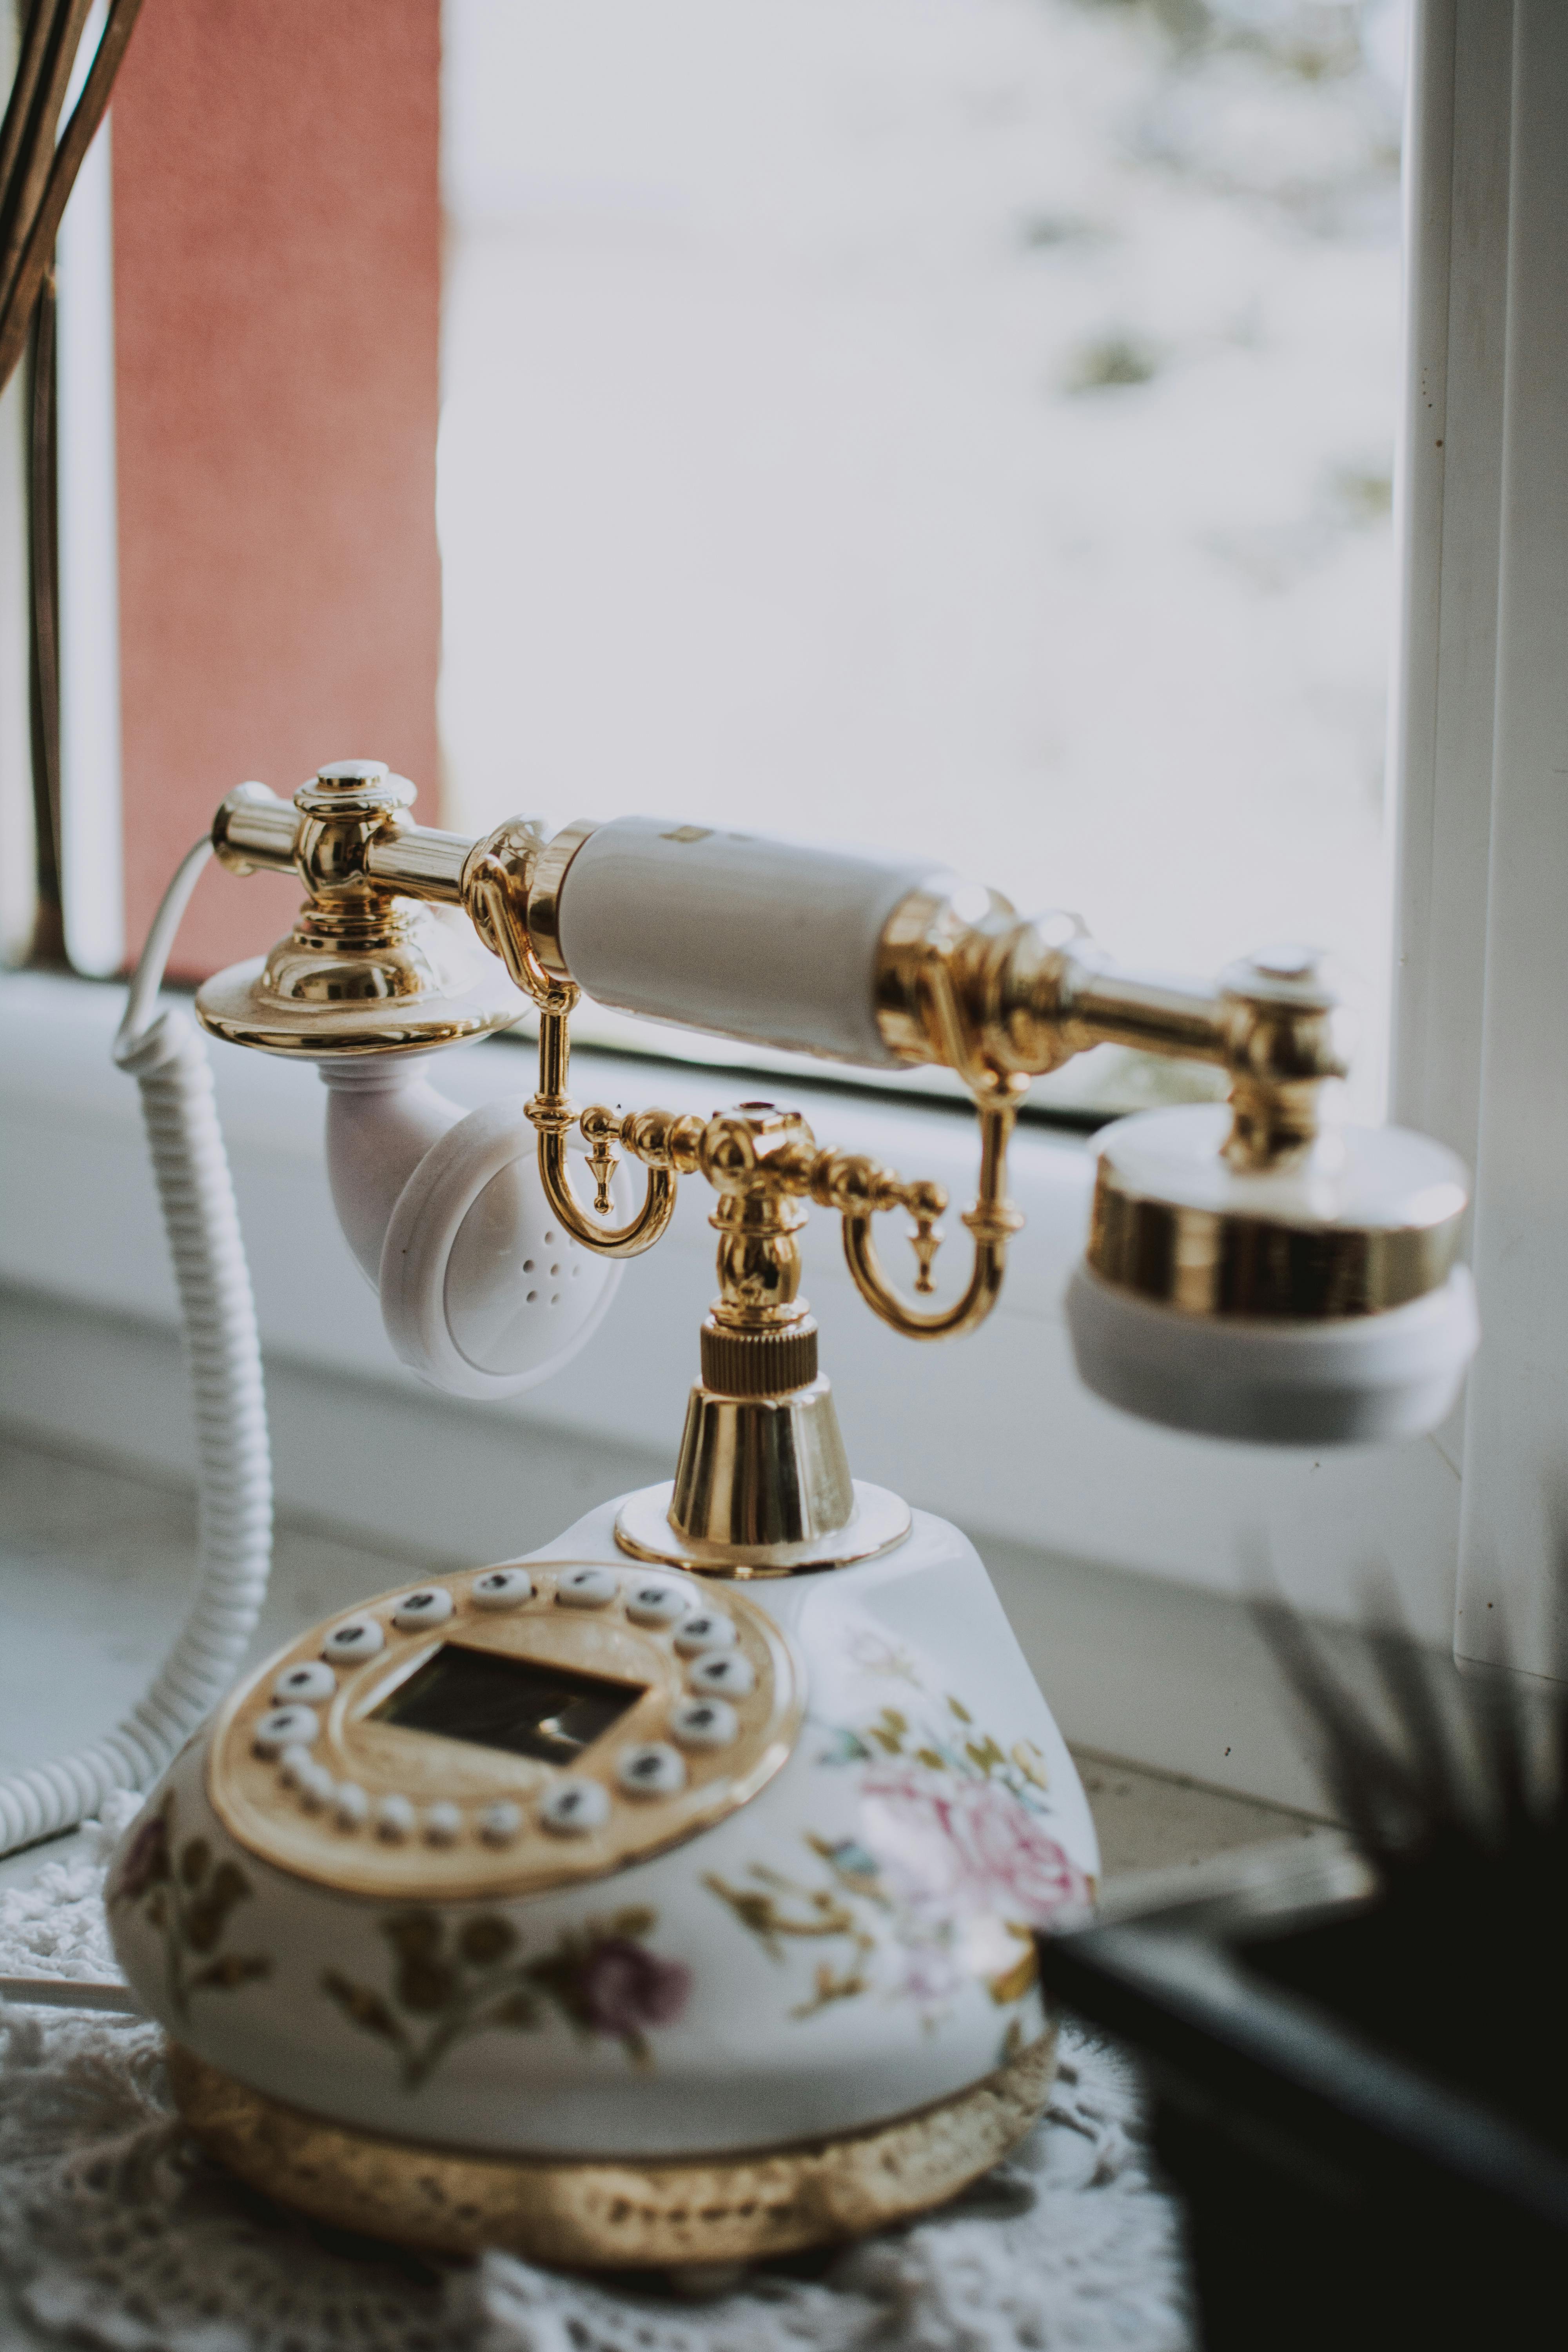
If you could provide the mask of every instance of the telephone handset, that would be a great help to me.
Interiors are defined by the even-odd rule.
[[[520,819],[475,842],[412,824],[412,788],[374,762],[337,762],[285,802],[247,784],[219,808],[211,844],[231,870],[291,869],[307,897],[290,937],[199,992],[197,1015],[219,1037],[317,1062],[326,1081],[333,1200],[400,1355],[439,1386],[481,1397],[542,1379],[597,1326],[620,1265],[659,1240],[682,1180],[713,1190],[719,1276],[672,1482],[601,1507],[540,1555],[438,1578],[312,1630],[241,1682],[174,1760],[119,1851],[108,1893],[114,1941],[136,1993],[168,2029],[176,2095],[205,2143],[258,2185],[350,2227],[460,2251],[492,2242],[583,2264],[726,2262],[841,2237],[937,2201],[996,2158],[1044,2105],[1054,2043],[1035,1985],[1033,1937],[1091,1899],[1099,1855],[1079,1779],[973,1548],[958,1530],[851,1476],[800,1275],[807,1203],[837,1215],[857,1289],[893,1328],[928,1340],[972,1329],[994,1306],[1019,1219],[1006,1194],[1007,1142],[1029,1076],[1105,1038],[1221,1062],[1231,1105],[1145,1115],[1112,1129],[1100,1151],[1090,1244],[1068,1301],[1080,1372],[1110,1401],[1186,1428],[1315,1444],[1426,1427],[1452,1401],[1476,1336],[1468,1275],[1457,1264],[1465,1172],[1424,1138],[1335,1129],[1323,1090],[1342,1068],[1331,994],[1310,955],[1275,950],[1197,989],[1116,972],[1060,918],[1031,920],[921,860],[868,858],[644,819],[549,832]],[[140,1072],[195,1351],[213,1542],[195,1626],[132,1733],[29,1784],[30,1818],[55,1825],[107,1783],[141,1785],[227,1682],[253,1622],[266,1548],[265,1438],[252,1319],[195,1034],[152,1013],[163,961],[206,844],[177,877],[131,993],[121,1055]],[[945,1194],[818,1139],[796,1111],[752,1102],[704,1118],[574,1106],[567,1094],[569,1021],[581,987],[626,1009],[853,1061],[952,1067],[974,1098],[982,1147],[967,1276],[952,1304],[928,1307]],[[510,1024],[531,1003],[541,1033],[536,1093],[464,1117],[422,1077],[426,1055]],[[916,1299],[889,1281],[872,1238],[878,1217],[909,1218]]]

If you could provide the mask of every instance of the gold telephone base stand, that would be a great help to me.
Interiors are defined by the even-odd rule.
[[[469,2257],[497,2246],[554,2268],[657,2268],[757,2261],[863,2235],[942,2203],[1001,2160],[1044,2111],[1055,2073],[1055,2028],[995,2072],[949,2098],[872,2128],[771,2149],[664,2161],[483,2156],[419,2146],[324,2122],[242,2084],[175,2043],[169,2048],[170,2075],[180,2112],[208,2152],[261,2191],[363,2235]]]

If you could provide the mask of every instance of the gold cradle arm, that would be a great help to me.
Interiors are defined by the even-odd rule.
[[[636,1214],[620,1228],[605,1228],[583,1208],[573,1187],[566,1150],[566,1136],[576,1124],[593,1147],[590,1160],[598,1183],[594,1210],[605,1213],[610,1209],[609,1179],[616,1163],[607,1143],[626,1125],[616,1113],[595,1105],[579,1117],[565,1090],[569,1052],[568,1022],[570,1009],[542,1009],[540,1016],[540,1090],[524,1106],[524,1113],[538,1133],[538,1169],[551,1207],[571,1237],[595,1253],[617,1259],[638,1255],[657,1243],[668,1226],[675,1206],[677,1190],[673,1160],[651,1161],[643,1202]]]
[[[902,1204],[916,1218],[913,1243],[919,1265],[917,1294],[932,1290],[931,1262],[942,1235],[934,1219],[947,1204],[941,1187],[918,1184],[895,1192],[890,1199],[860,1196],[829,1168],[812,1197],[841,1210],[846,1259],[857,1287],[876,1314],[903,1337],[937,1340],[968,1332],[984,1321],[995,1303],[1005,1279],[1008,1242],[1026,1222],[1006,1193],[1007,1152],[1018,1108],[1031,1081],[1026,1073],[996,1071],[972,1048],[958,1005],[950,963],[938,953],[927,958],[918,983],[931,1030],[940,1041],[944,1059],[970,1089],[980,1122],[981,1164],[976,1201],[961,1219],[973,1240],[971,1275],[961,1297],[946,1309],[927,1312],[910,1307],[885,1278],[872,1236],[872,1217],[880,1207]],[[935,1196],[933,1213],[921,1195]]]
[[[982,1142],[980,1180],[976,1202],[961,1218],[974,1244],[971,1276],[960,1298],[945,1309],[926,1312],[909,1306],[886,1278],[871,1235],[873,1218],[881,1208],[907,1206],[916,1222],[913,1244],[920,1267],[916,1292],[928,1294],[933,1287],[930,1266],[942,1235],[936,1220],[947,1204],[942,1186],[921,1182],[896,1189],[890,1198],[877,1197],[877,1164],[839,1154],[822,1154],[811,1197],[841,1212],[845,1257],[860,1295],[883,1321],[907,1338],[935,1340],[967,1333],[984,1320],[999,1296],[1005,1277],[1008,1241],[1023,1225],[1025,1219],[1006,1196],[1006,1151],[1016,1114],[1017,1087],[997,1088],[994,1100],[977,1100]]]
[[[491,836],[471,855],[463,877],[463,900],[483,941],[500,954],[515,986],[531,998],[539,1011],[539,1089],[524,1106],[524,1114],[536,1130],[538,1171],[551,1209],[572,1239],[597,1255],[622,1259],[640,1255],[657,1243],[668,1224],[677,1200],[673,1161],[652,1161],[642,1203],[634,1217],[617,1228],[596,1222],[612,1209],[609,1181],[616,1161],[607,1145],[623,1122],[598,1105],[579,1116],[567,1093],[570,1052],[569,1020],[581,994],[574,982],[552,976],[534,951],[527,914],[527,888],[541,844],[530,826],[516,821]],[[566,1139],[575,1124],[589,1141],[596,1187],[593,1215],[583,1207],[572,1184]]]

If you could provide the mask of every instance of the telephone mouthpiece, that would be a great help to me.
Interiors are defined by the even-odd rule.
[[[1472,1281],[1458,1256],[1468,1190],[1464,1164],[1442,1145],[1402,1129],[1330,1129],[1285,1159],[1262,1167],[1236,1164],[1231,1110],[1204,1104],[1142,1113],[1113,1124],[1100,1140],[1089,1244],[1068,1289],[1067,1314],[1079,1377],[1101,1399],[1142,1418],[1186,1432],[1260,1443],[1303,1445],[1376,1442],[1429,1431],[1453,1405],[1479,1337]]]

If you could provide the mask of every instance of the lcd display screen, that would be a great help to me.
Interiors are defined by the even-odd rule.
[[[647,1687],[545,1663],[445,1644],[420,1668],[397,1687],[369,1718],[411,1730],[433,1733],[555,1764],[571,1763],[634,1706]]]

